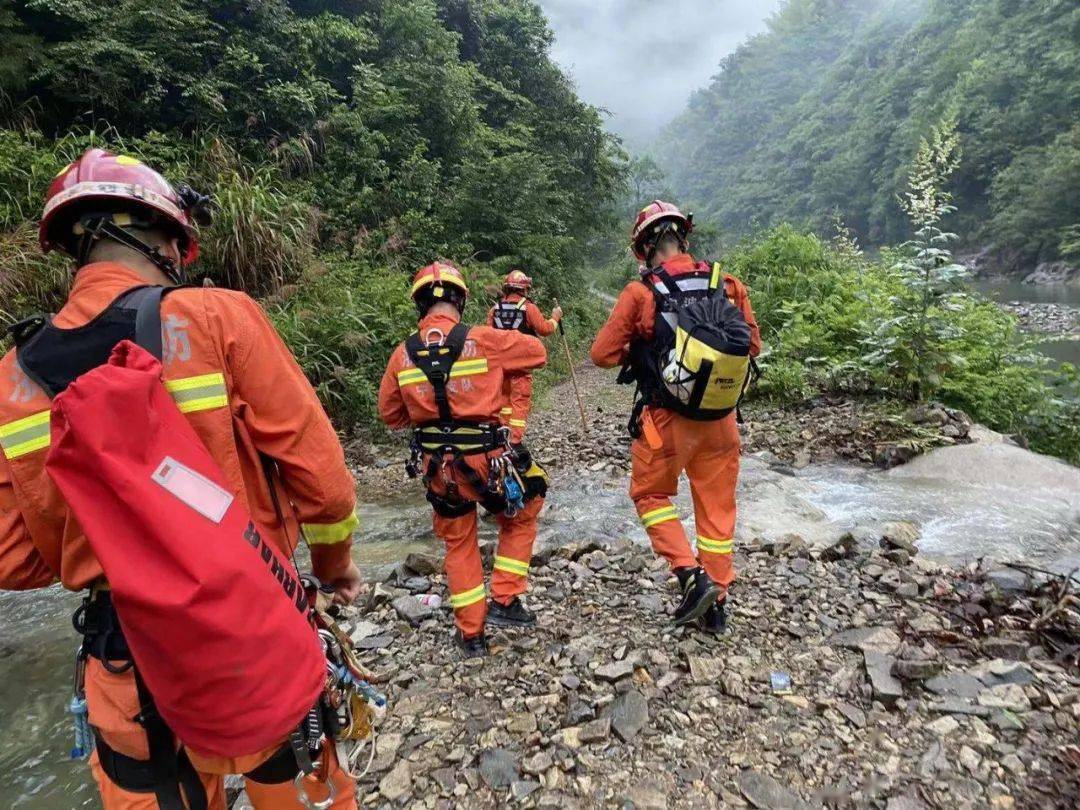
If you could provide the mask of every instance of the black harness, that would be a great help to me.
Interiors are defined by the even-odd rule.
[[[500,330],[515,330],[530,335],[535,335],[535,331],[528,327],[526,313],[528,298],[523,298],[516,303],[505,300],[501,300],[495,307],[493,311],[493,327]]]
[[[420,424],[415,429],[412,441],[412,457],[407,469],[411,478],[419,475],[422,469],[427,498],[437,513],[449,517],[462,516],[476,509],[476,503],[461,497],[455,484],[448,482],[446,496],[437,495],[430,487],[441,465],[447,465],[481,496],[481,503],[487,511],[502,512],[506,507],[506,499],[462,460],[465,456],[491,453],[507,446],[507,430],[499,424],[456,419],[452,411],[448,388],[454,364],[459,360],[467,340],[469,328],[459,322],[438,342],[427,342],[416,332],[405,343],[406,352],[415,367],[421,371],[432,387],[439,416],[437,420]],[[427,455],[427,465],[421,462]]]

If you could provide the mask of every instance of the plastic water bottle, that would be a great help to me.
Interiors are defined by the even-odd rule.
[[[68,708],[72,716],[74,728],[74,746],[71,750],[70,755],[71,760],[84,760],[89,757],[93,743],[92,732],[88,720],[88,712],[86,700],[77,696],[73,696]]]

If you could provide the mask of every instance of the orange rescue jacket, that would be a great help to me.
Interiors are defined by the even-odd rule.
[[[451,378],[447,387],[450,405],[455,418],[474,422],[497,422],[505,400],[503,390],[504,380],[511,380],[511,405],[527,410],[527,402],[514,401],[522,389],[513,382],[546,364],[546,350],[538,338],[513,331],[496,330],[486,326],[471,327],[460,360],[486,360],[471,367],[469,374]],[[415,381],[408,375],[403,383],[398,376],[414,367],[402,342],[393,352],[382,380],[379,395],[379,414],[390,428],[399,429],[439,419],[432,386],[425,380]],[[434,329],[447,334],[458,321],[442,314],[427,316],[419,322],[419,330],[422,337]]]
[[[242,293],[218,289],[179,289],[162,299],[164,383],[215,459],[236,494],[260,526],[279,527],[273,542],[288,555],[299,538],[295,518],[286,508],[286,527],[279,526],[259,454],[275,459],[282,474],[280,501],[293,504],[311,545],[314,573],[325,581],[339,577],[348,566],[352,535],[356,527],[354,481],[346,466],[340,442],[312,387],[258,304]],[[102,578],[101,568],[60,494],[43,468],[49,445],[49,399],[19,368],[13,351],[0,362],[0,589],[22,590],[46,586],[57,580],[71,590],[82,590]],[[58,327],[75,328],[90,321],[125,291],[144,282],[137,273],[118,263],[97,263],[78,270],[68,301],[54,320]]]
[[[554,334],[557,328],[557,321],[550,318],[545,318],[539,307],[523,295],[516,293],[511,293],[502,298],[503,302],[512,304],[523,305],[525,313],[525,327],[539,337],[546,337]],[[494,327],[494,319],[495,307],[491,307],[488,314],[488,326]]]

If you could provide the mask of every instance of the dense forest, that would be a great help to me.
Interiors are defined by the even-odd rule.
[[[899,202],[912,156],[931,125],[944,118],[956,119],[963,155],[953,186],[958,213],[952,224],[967,250],[993,246],[1003,270],[1029,268],[1040,261],[1080,260],[1080,5],[1074,0],[791,0],[769,23],[767,32],[750,40],[724,61],[711,85],[694,95],[686,112],[667,129],[655,147],[672,188],[727,233],[742,233],[786,221],[829,233],[840,220],[867,245],[895,244],[909,237],[911,228]]]
[[[186,179],[218,200],[217,220],[204,239],[200,276],[261,296],[343,429],[369,421],[377,379],[389,350],[415,323],[406,285],[410,272],[439,255],[467,263],[478,291],[512,264],[521,264],[540,281],[540,294],[571,297],[582,291],[583,244],[608,222],[608,206],[621,180],[623,158],[614,140],[602,130],[600,113],[579,101],[568,80],[549,58],[551,34],[538,5],[527,0],[262,0],[254,2],[120,0],[109,4],[74,0],[0,0],[0,296],[0,318],[8,320],[57,303],[68,278],[64,258],[39,256],[34,227],[45,187],[56,172],[89,145],[101,145],[141,157],[174,179]]]

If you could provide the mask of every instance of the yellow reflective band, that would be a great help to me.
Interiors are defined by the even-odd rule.
[[[509,424],[514,427],[526,428],[527,424],[526,420],[514,419],[513,418],[509,420]]]
[[[352,514],[343,521],[331,524],[301,524],[309,545],[331,545],[343,542],[350,539],[359,526],[359,521],[356,514]]]
[[[698,535],[697,538],[697,544],[699,552],[705,552],[717,554],[733,554],[733,539],[721,540],[716,540]]]
[[[483,600],[486,595],[485,586],[482,584],[475,588],[458,594],[452,594],[450,598],[451,605],[455,609],[462,609]]]
[[[454,364],[450,373],[451,379],[474,375],[485,374],[489,371],[487,358],[478,358],[470,360],[459,361]],[[398,372],[398,383],[400,387],[426,382],[427,378],[423,371],[417,368],[403,370]]]
[[[508,415],[513,413],[513,407],[505,407],[500,409],[500,415]]]
[[[228,395],[224,375],[220,373],[211,373],[198,376],[166,381],[165,388],[171,395],[182,413],[189,413],[225,407],[228,405]]]
[[[722,277],[722,268],[720,262],[715,262],[712,267],[712,273],[709,286],[710,290],[714,290],[718,288]]]
[[[530,567],[528,563],[501,556],[496,556],[494,562],[494,569],[499,570],[524,577],[528,575]]]
[[[47,448],[50,444],[50,411],[46,410],[5,425],[0,426],[0,446],[6,459],[11,460],[30,453]]]
[[[674,520],[678,520],[678,515],[674,506],[667,506],[649,511],[641,516],[641,520],[646,529],[659,524]]]

